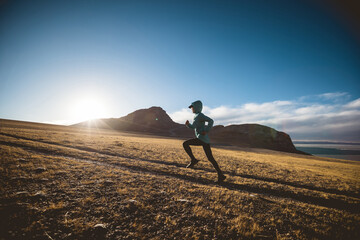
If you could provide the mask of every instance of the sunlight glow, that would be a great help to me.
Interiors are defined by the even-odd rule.
[[[102,118],[106,118],[110,116],[110,112],[107,106],[100,98],[94,97],[85,97],[74,101],[74,105],[71,106],[71,121],[77,123],[89,120],[92,120]]]

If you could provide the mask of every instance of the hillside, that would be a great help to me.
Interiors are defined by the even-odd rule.
[[[161,136],[168,136],[180,138],[190,138],[194,137],[193,130],[187,128],[182,124],[175,123],[161,107],[150,107],[152,108],[138,110],[124,117],[107,119],[102,119],[87,121],[72,126],[79,127],[98,128],[118,130],[119,131],[127,131],[151,134]],[[214,127],[209,134],[214,144],[223,144],[244,147],[262,148],[280,151],[303,154],[305,152],[298,151],[293,144],[289,135],[269,127],[257,124],[244,124],[240,125],[231,125],[226,127],[219,125]]]
[[[78,127],[83,127],[98,128],[111,129],[121,131],[128,131],[146,133],[161,135],[169,135],[171,130],[183,126],[177,123],[173,122],[163,109],[159,107],[150,107],[152,108],[138,110],[123,117],[118,118],[102,119],[87,121],[78,124],[72,125]]]
[[[184,168],[189,160],[182,148],[182,141],[171,138],[134,134],[108,130],[64,127],[40,124],[0,120],[0,235],[0,239],[360,239],[360,162],[322,158],[261,149],[245,148],[230,149],[214,148],[213,153],[227,177],[227,181],[220,185],[215,184],[216,174],[200,147],[194,147],[194,154],[201,162],[193,169]]]

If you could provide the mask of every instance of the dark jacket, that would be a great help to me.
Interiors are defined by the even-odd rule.
[[[210,143],[210,139],[208,135],[208,133],[211,129],[213,126],[214,121],[213,120],[202,113],[201,114],[202,108],[202,102],[200,101],[195,101],[190,105],[194,108],[195,112],[194,120],[192,124],[189,123],[187,126],[188,127],[195,130],[195,133],[196,137],[206,143]],[[200,134],[205,131],[205,135]],[[204,122],[208,122],[207,126]]]

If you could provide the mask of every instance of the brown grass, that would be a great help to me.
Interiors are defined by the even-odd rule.
[[[111,239],[359,239],[360,162],[306,156],[259,149],[229,149],[213,148],[214,156],[228,178],[223,185],[215,185],[216,175],[201,148],[194,148],[194,154],[201,162],[193,169],[183,168],[189,160],[182,148],[182,141],[174,139],[146,136],[110,131],[92,130],[37,124],[30,124],[0,120],[0,189],[1,239],[64,239],[106,238]],[[105,224],[107,230],[95,229],[95,224]],[[40,190],[45,196],[36,195]],[[47,169],[41,172],[39,167]]]

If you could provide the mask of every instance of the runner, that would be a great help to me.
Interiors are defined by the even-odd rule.
[[[209,161],[211,162],[218,174],[218,179],[217,183],[220,183],[224,181],[226,177],[222,172],[219,167],[212,154],[210,143],[210,139],[208,133],[213,125],[214,121],[210,118],[201,113],[202,109],[202,102],[198,100],[194,102],[189,106],[192,110],[195,115],[194,120],[191,125],[187,119],[185,125],[189,128],[194,129],[196,138],[190,139],[184,142],[183,146],[185,150],[190,157],[192,161],[185,167],[189,168],[193,168],[199,161],[194,156],[190,147],[190,145],[202,146]],[[208,125],[205,125],[205,122],[208,122]]]

